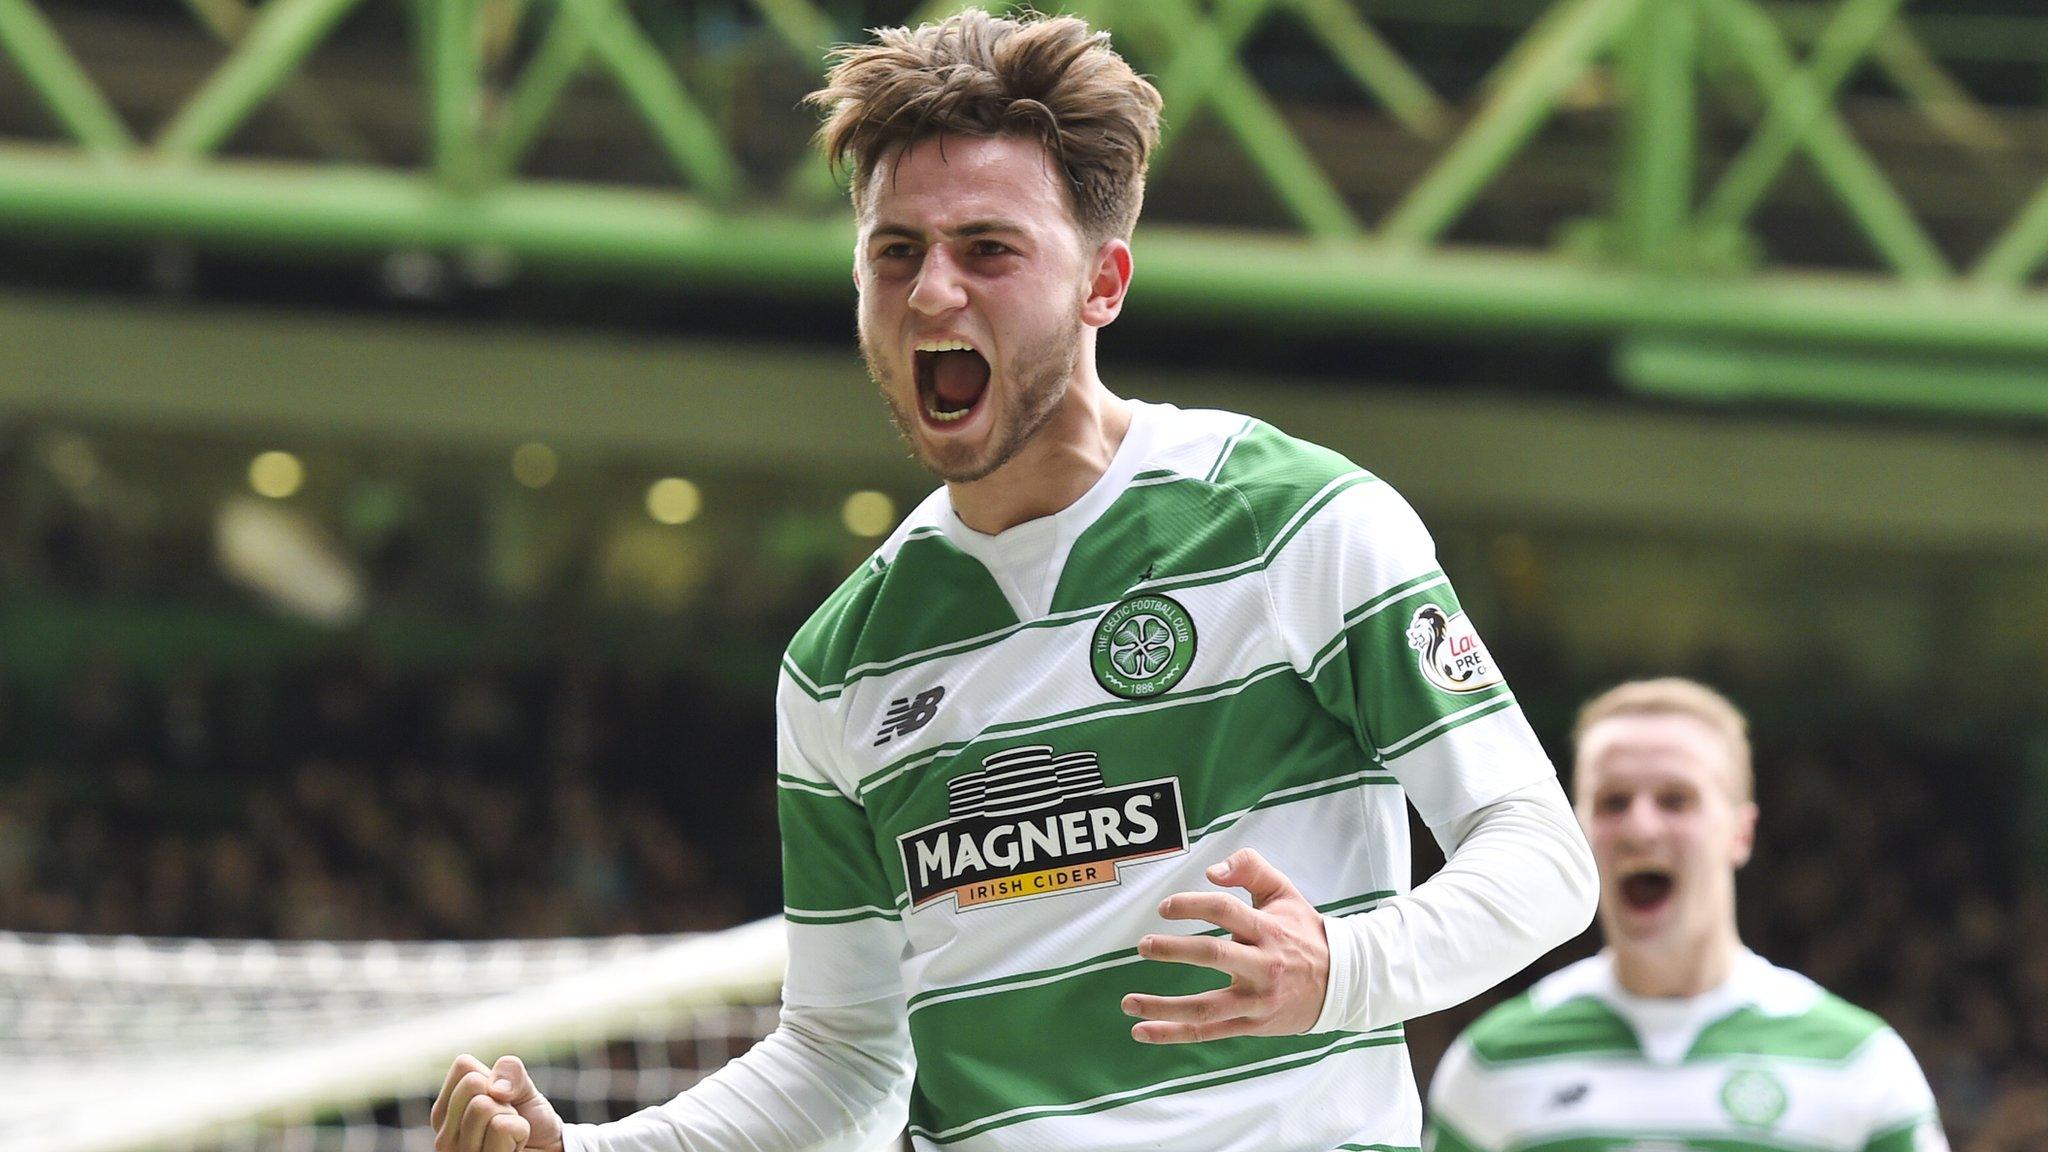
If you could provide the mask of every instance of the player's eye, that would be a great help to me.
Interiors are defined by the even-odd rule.
[[[878,262],[885,261],[900,261],[914,259],[918,256],[915,246],[907,242],[895,242],[883,246],[875,251],[872,258]]]
[[[1630,802],[1629,797],[1622,794],[1605,794],[1597,797],[1595,801],[1595,809],[1598,813],[1606,815],[1617,815],[1626,811]]]
[[[969,256],[984,257],[998,256],[1011,253],[1013,250],[1006,245],[996,241],[983,239],[975,241],[969,246]]]
[[[1660,794],[1658,799],[1659,805],[1662,809],[1672,812],[1681,812],[1690,808],[1693,803],[1693,796],[1690,792],[1674,791]]]

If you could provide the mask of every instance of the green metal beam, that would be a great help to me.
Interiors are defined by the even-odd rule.
[[[1895,184],[1842,120],[1836,94],[1861,63],[1876,63],[1943,134],[2008,172],[2029,161],[1929,52],[1937,23],[1900,17],[1901,0],[1770,6],[1748,0],[1071,0],[1064,5],[1111,29],[1135,63],[1156,73],[1167,98],[1169,140],[1196,115],[1215,115],[1223,135],[1295,221],[1291,233],[1145,231],[1138,246],[1147,307],[1197,318],[1230,317],[1297,330],[1382,325],[1660,339],[1726,348],[1797,339],[1912,357],[2048,356],[2048,293],[2028,286],[2048,252],[2048,186],[2017,214],[1961,281]],[[219,37],[240,41],[149,147],[140,149],[32,0],[0,0],[0,44],[82,147],[0,146],[0,230],[92,237],[177,237],[209,245],[377,254],[395,247],[502,249],[533,267],[563,265],[619,276],[838,298],[845,294],[850,227],[839,210],[813,213],[836,188],[815,158],[795,158],[788,173],[741,170],[736,127],[748,111],[691,70],[695,45],[656,42],[637,18],[664,0],[415,0],[428,165],[408,170],[218,159],[218,150],[265,100],[284,95],[356,0],[184,0]],[[1365,231],[1333,172],[1253,78],[1244,53],[1264,21],[1283,12],[1406,131],[1445,142],[1374,233]],[[1594,267],[1542,246],[1507,251],[1446,248],[1441,239],[1526,151],[1569,98],[1574,132],[1611,123],[1613,200],[1590,232],[1607,240]],[[514,173],[586,69],[615,81],[689,192],[524,181]],[[1860,276],[1719,263],[1800,150],[1894,276]],[[1487,81],[1454,112],[1368,21],[1372,17],[1497,22],[1509,11],[1527,30]],[[750,42],[815,69],[837,28],[817,0],[747,0],[764,22]],[[1720,160],[1697,128],[1700,92],[1716,83],[1741,90],[1735,104],[1759,124],[1695,212],[1696,176]],[[501,83],[514,49],[539,32],[539,46],[521,74]],[[960,7],[959,0],[926,0],[914,21]],[[1160,187],[1177,177],[1169,148],[1153,176]]]
[[[1146,58],[1157,60],[1192,52],[1210,73],[1206,106],[1215,113],[1297,222],[1312,236],[1327,242],[1355,239],[1364,230],[1343,197],[1270,100],[1246,72],[1214,25],[1188,0],[1151,0],[1131,13],[1144,12],[1143,18],[1118,26],[1127,34],[1134,34]],[[1241,7],[1254,7],[1252,0],[1234,0]]]
[[[211,152],[226,140],[359,0],[269,0],[226,61],[199,92],[163,126],[153,150],[162,157],[190,160]]]
[[[1843,82],[1867,56],[1905,0],[1847,0],[1819,38],[1807,67],[1800,74],[1801,83],[1780,83],[1760,126],[1705,200],[1701,213],[1702,228],[1709,230],[1736,227],[1753,213]]]
[[[1307,29],[1331,51],[1340,65],[1366,91],[1373,95],[1395,120],[1419,136],[1434,139],[1446,134],[1450,124],[1450,111],[1425,79],[1396,52],[1347,0],[1290,0],[1290,6]]]
[[[421,54],[426,63],[430,126],[434,166],[441,180],[454,189],[470,189],[481,183],[478,134],[482,108],[482,29],[480,0],[441,0],[425,7],[426,50]]]
[[[611,72],[634,107],[641,114],[680,173],[708,198],[724,204],[736,200],[741,190],[740,167],[715,122],[687,92],[673,68],[619,0],[562,0],[566,11],[583,25],[593,53]]]
[[[335,114],[333,107],[303,78],[286,79],[276,94],[277,105],[325,157],[357,163],[373,163],[378,159],[369,143]],[[255,19],[255,11],[243,0],[186,0],[186,5],[215,38],[231,47],[243,41]]]
[[[502,179],[513,173],[545,126],[567,88],[583,70],[590,42],[583,24],[560,9],[551,18],[543,40],[497,117],[497,128],[483,151],[482,165],[485,176]]]
[[[1948,262],[1881,171],[1833,110],[1824,108],[1813,113],[1802,138],[1807,151],[1827,183],[1881,256],[1903,277],[1914,280],[1946,279],[1952,274]],[[1782,33],[1752,0],[1701,0],[1714,25],[1729,40],[1735,61],[1747,69],[1760,89],[1807,106],[1821,103],[1809,80],[1797,67]]]
[[[1645,0],[1567,0],[1557,19],[1549,21],[1526,44],[1526,54],[1502,77],[1498,89],[1443,158],[1390,215],[1379,231],[1383,239],[1398,245],[1418,246],[1435,241],[1530,139],[1568,89],[1611,44],[1639,10]]]
[[[1990,247],[1970,275],[1972,282],[1991,288],[2015,289],[2024,283],[2048,257],[2048,185],[2044,185],[2033,197],[2008,228]]]
[[[1623,56],[1624,78],[1631,91],[1623,106],[1623,142],[1615,209],[1624,249],[1651,267],[1670,265],[1684,255],[1676,249],[1690,224],[1697,134],[1694,77],[1698,17],[1693,0],[1645,0]]]
[[[1903,21],[1896,20],[1879,38],[1872,57],[1885,73],[1937,130],[1962,146],[1981,151],[2000,151],[2012,148],[2013,140],[2000,124],[1926,48]]]
[[[1723,404],[1786,401],[1808,404],[1873,406],[1990,418],[2048,418],[2048,368],[2037,358],[1875,356],[1802,346],[1646,338],[1624,341],[1616,356],[1617,370],[1624,382],[1639,390],[1661,396]]]
[[[1806,339],[1874,349],[1911,349],[1934,354],[2048,356],[2048,296],[1990,295],[1969,288],[1928,285],[1909,293],[1877,277],[1765,276],[1715,281],[1573,265],[1548,256],[1441,252],[1424,261],[1370,244],[1332,245],[1256,234],[1145,229],[1136,242],[1141,300],[1158,311],[1301,331],[1354,330],[1361,325],[1604,336],[1646,331],[1741,341]],[[0,150],[0,218],[93,236],[178,234],[209,242],[361,252],[413,246],[455,250],[486,244],[538,264],[603,268],[622,275],[829,299],[845,297],[853,240],[851,222],[732,217],[676,195],[531,182],[456,197],[427,176],[338,169],[315,175],[226,162],[183,170],[98,162],[57,151]]]
[[[135,144],[129,130],[41,14],[28,0],[0,0],[0,48],[13,58],[32,87],[68,132],[88,149],[109,154],[124,154]]]
[[[1214,34],[1187,41],[1157,73],[1154,82],[1161,95],[1162,110],[1159,141],[1153,154],[1153,165],[1164,165],[1177,137],[1188,128],[1211,99],[1220,66],[1229,59],[1270,12],[1276,0],[1219,0],[1213,11]]]

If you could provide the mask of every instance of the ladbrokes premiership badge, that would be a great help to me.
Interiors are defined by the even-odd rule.
[[[1177,855],[1188,850],[1178,779],[1169,777],[1115,787],[1106,786],[1093,750],[1056,755],[1048,745],[1008,748],[984,759],[982,768],[954,778],[948,784],[948,818],[899,837],[899,847],[913,909],[951,895],[960,909],[1120,883],[1120,867],[1142,860]]]
[[[1168,691],[1185,676],[1195,658],[1196,636],[1192,618],[1182,606],[1166,596],[1146,594],[1124,600],[1109,611],[1098,624],[1090,645],[1091,670],[1102,687],[1114,695],[1128,699],[1144,699]]]
[[[1462,611],[1452,614],[1435,604],[1424,604],[1415,612],[1407,631],[1408,645],[1417,652],[1420,670],[1429,683],[1447,692],[1470,693],[1490,688],[1501,683],[1503,678],[1468,618]]]

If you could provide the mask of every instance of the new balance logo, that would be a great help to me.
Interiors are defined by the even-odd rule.
[[[899,736],[907,736],[927,725],[935,716],[945,691],[942,685],[912,696],[892,700],[889,711],[874,743],[875,747],[885,744]]]

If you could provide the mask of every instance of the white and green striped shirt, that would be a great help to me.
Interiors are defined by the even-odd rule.
[[[1554,773],[1438,565],[1427,530],[1391,487],[1334,454],[1236,414],[1136,404],[1131,427],[1104,477],[1072,507],[989,538],[964,527],[941,490],[923,503],[798,633],[783,664],[779,785],[791,957],[784,999],[795,1009],[829,1009],[902,996],[916,1062],[909,1127],[920,1148],[1324,1151],[1416,1148],[1421,1114],[1400,1027],[1158,1047],[1136,1044],[1118,1002],[1127,991],[1183,995],[1223,985],[1222,974],[1139,960],[1133,945],[1147,931],[1189,931],[1155,915],[1160,898],[1209,887],[1201,871],[1239,847],[1255,846],[1326,913],[1365,911],[1409,888],[1408,802],[1439,828]]]
[[[1880,1019],[1829,994],[1810,980],[1744,950],[1725,984],[1696,998],[1660,999],[1631,996],[1617,985],[1608,953],[1566,967],[1474,1023],[1448,1051],[1431,1084],[1429,1147],[1435,1152],[1947,1152],[1930,1088],[1903,1040]]]

